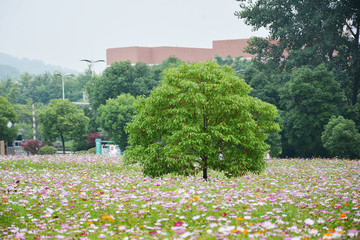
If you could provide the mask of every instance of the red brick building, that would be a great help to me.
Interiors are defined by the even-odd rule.
[[[107,65],[111,65],[113,62],[120,61],[125,61],[129,60],[133,63],[140,62],[146,63],[150,65],[155,64],[159,64],[171,56],[174,56],[186,62],[205,61],[213,59],[218,55],[224,58],[229,55],[236,57],[240,56],[244,58],[251,58],[254,56],[243,51],[247,44],[248,39],[237,39],[235,40],[221,40],[213,41],[212,48],[197,48],[175,47],[140,47],[136,46],[132,47],[110,48],[106,50]]]

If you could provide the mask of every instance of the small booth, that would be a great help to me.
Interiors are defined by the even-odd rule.
[[[96,154],[107,156],[122,156],[122,153],[118,145],[114,144],[114,141],[105,141],[101,139],[95,139],[96,150]]]

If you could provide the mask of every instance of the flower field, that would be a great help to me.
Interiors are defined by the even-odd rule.
[[[56,155],[52,156],[10,156],[0,157],[0,235],[2,239],[205,239],[360,239],[360,161],[349,161],[325,159],[276,159],[268,161],[267,170],[258,175],[249,174],[240,178],[228,179],[220,173],[209,171],[210,181],[206,182],[200,176],[178,177],[169,175],[159,179],[153,179],[142,175],[140,167],[136,165],[124,165],[120,158],[91,155]]]

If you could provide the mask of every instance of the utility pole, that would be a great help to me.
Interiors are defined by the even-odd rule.
[[[35,109],[34,104],[32,104],[32,108],[33,118],[33,139],[36,140],[36,126],[35,113]]]
[[[62,92],[63,100],[65,100],[64,84],[65,78],[69,76],[74,76],[74,75],[69,73],[67,74],[63,74],[59,72],[57,72],[53,75],[56,75],[61,76],[62,80]]]

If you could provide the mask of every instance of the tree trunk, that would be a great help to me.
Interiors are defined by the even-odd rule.
[[[64,135],[61,135],[61,139],[63,148],[63,154],[65,154],[65,140],[63,136]]]
[[[207,181],[208,178],[207,173],[207,158],[208,157],[204,156],[202,158],[204,164],[203,167],[203,179]]]

